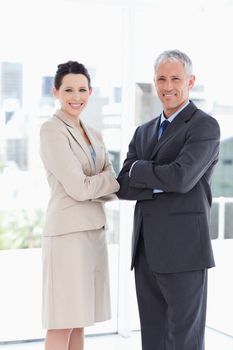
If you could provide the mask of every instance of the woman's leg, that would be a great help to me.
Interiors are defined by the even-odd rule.
[[[84,348],[84,328],[75,328],[74,330],[73,328],[70,338],[68,350],[83,350]]]
[[[45,350],[68,350],[69,348],[69,341],[72,330],[73,329],[56,329],[52,330],[48,330],[46,335],[45,344]]]

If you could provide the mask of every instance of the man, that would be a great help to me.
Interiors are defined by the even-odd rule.
[[[138,127],[129,146],[127,157],[118,178],[121,187],[118,195],[120,199],[136,200],[132,246],[132,266],[135,270],[135,280],[141,327],[143,350],[204,350],[204,338],[206,311],[207,285],[207,269],[214,266],[214,261],[209,233],[209,214],[211,203],[210,179],[215,165],[218,159],[220,131],[216,120],[195,106],[189,99],[189,92],[193,87],[195,78],[192,72],[192,62],[187,55],[177,50],[163,52],[156,60],[154,80],[158,96],[163,106],[163,111],[160,116]]]

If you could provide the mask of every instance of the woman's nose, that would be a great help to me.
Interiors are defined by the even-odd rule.
[[[77,92],[74,91],[72,95],[72,98],[76,100],[79,100],[80,98],[80,92],[77,91]]]

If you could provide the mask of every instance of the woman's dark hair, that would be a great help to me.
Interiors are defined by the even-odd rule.
[[[63,77],[68,74],[72,73],[73,74],[83,74],[87,79],[89,88],[91,88],[91,80],[88,71],[84,65],[76,61],[68,61],[68,62],[60,64],[57,66],[58,68],[55,75],[54,81],[54,85],[57,90],[59,89],[62,83]]]

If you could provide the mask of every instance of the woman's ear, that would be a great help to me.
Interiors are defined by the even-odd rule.
[[[52,92],[52,96],[57,98],[58,96],[58,90],[54,87],[53,86]]]

